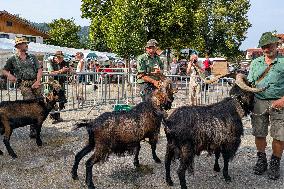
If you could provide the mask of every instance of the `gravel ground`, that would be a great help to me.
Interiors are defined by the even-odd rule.
[[[34,140],[28,138],[29,131],[28,127],[16,129],[13,134],[11,140],[11,144],[19,158],[13,160],[8,154],[2,142],[1,141],[0,148],[4,153],[0,158],[0,189],[70,189],[87,188],[84,183],[85,177],[85,169],[84,164],[89,155],[81,161],[78,171],[79,181],[73,181],[70,172],[74,159],[74,155],[83,147],[87,139],[87,134],[84,128],[74,131],[72,128],[76,119],[82,119],[88,117],[94,117],[99,113],[94,110],[87,116],[88,108],[77,112],[63,112],[62,115],[64,122],[52,125],[49,117],[45,122],[42,131],[42,137],[44,144],[41,148],[37,147]],[[206,153],[202,153],[201,157],[196,157],[195,164],[195,174],[192,176],[187,175],[187,183],[189,188],[213,189],[241,188],[268,189],[268,188],[279,189],[284,187],[284,161],[281,162],[282,166],[281,178],[275,182],[268,179],[267,175],[259,176],[252,174],[252,168],[256,160],[256,150],[254,146],[254,139],[250,134],[251,130],[250,119],[244,118],[245,134],[241,146],[234,160],[230,163],[229,172],[232,177],[232,182],[228,185],[222,177],[221,173],[213,172],[214,156],[208,157]],[[175,184],[172,188],[167,186],[164,179],[165,175],[164,164],[157,164],[152,160],[150,146],[143,141],[140,156],[141,168],[137,169],[132,165],[133,156],[117,157],[111,155],[108,162],[94,166],[93,170],[95,186],[99,189],[152,189],[157,188],[162,189],[179,188],[179,182],[176,173],[178,165],[178,161],[172,164],[172,177]],[[164,161],[165,150],[166,146],[166,137],[161,129],[161,135],[157,148],[158,156]],[[111,107],[104,107],[101,111],[109,109]],[[269,138],[269,144],[271,144],[271,138]],[[269,148],[269,155],[271,152],[271,148]]]

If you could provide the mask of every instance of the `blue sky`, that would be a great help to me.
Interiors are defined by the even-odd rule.
[[[80,12],[81,0],[0,0],[0,10],[5,10],[13,14],[18,14],[22,17],[34,22],[50,22],[55,19],[62,18],[68,19],[73,17],[76,24],[83,26],[89,25],[91,21],[81,18],[81,10]],[[284,33],[284,0],[271,0],[267,1],[263,0],[250,0],[251,4],[251,9],[249,10],[248,17],[252,27],[248,29],[247,38],[242,44],[241,49],[244,50],[250,47],[256,47],[258,44],[258,40],[263,32],[277,30],[278,33]]]
[[[268,0],[270,1],[262,0],[250,0],[251,6],[251,7],[248,13],[248,18],[251,24],[252,24],[251,28],[248,29],[247,38],[243,43],[241,47],[242,50],[244,50],[251,47],[257,47],[258,45],[258,41],[262,33],[266,32],[267,31],[272,31],[276,30],[278,34],[279,33],[284,33],[284,1],[282,0]]]
[[[14,14],[18,14],[22,17],[28,20],[35,22],[51,22],[52,20],[60,18],[69,19],[73,17],[75,19],[75,23],[82,26],[90,25],[90,21],[86,19],[81,19],[81,13],[80,9],[81,5],[81,0],[0,0],[0,10],[5,10],[10,13]]]

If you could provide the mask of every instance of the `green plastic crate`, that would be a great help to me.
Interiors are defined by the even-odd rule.
[[[133,106],[132,105],[122,104],[116,104],[114,107],[114,111],[127,111],[131,110]]]

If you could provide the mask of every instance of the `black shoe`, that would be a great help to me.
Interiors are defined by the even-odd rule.
[[[267,161],[266,154],[262,152],[257,152],[258,159],[256,164],[253,169],[254,170],[254,174],[258,175],[262,175],[267,169],[268,164]]]
[[[271,157],[270,164],[268,172],[268,177],[273,180],[275,180],[279,179],[280,175],[280,161],[282,159],[273,155]]]

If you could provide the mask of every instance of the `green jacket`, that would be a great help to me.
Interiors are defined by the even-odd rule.
[[[159,57],[160,56],[155,55],[153,58],[147,53],[145,53],[141,55],[137,58],[137,71],[138,75],[142,73],[147,74],[148,74],[155,71],[156,68],[160,68],[160,70],[163,70],[164,68],[164,66],[162,62]],[[144,81],[143,79],[139,78],[138,77],[137,83],[143,83]],[[158,78],[153,77],[155,76],[150,76],[154,79],[158,80]]]
[[[41,67],[37,59],[34,55],[30,54],[27,54],[26,60],[22,60],[16,55],[14,55],[7,60],[5,66],[4,65],[4,70],[10,71],[13,75],[15,75],[17,79],[26,80],[33,80],[37,78],[37,75],[38,69],[42,68]]]
[[[273,65],[269,71],[265,76],[260,82],[255,82],[257,81],[268,66],[265,62],[264,57],[264,56],[254,59],[250,66],[250,69],[248,77],[249,82],[250,82],[258,88],[268,87],[265,91],[258,93],[255,94],[256,97],[263,100],[267,99],[279,99],[284,96],[284,58],[280,57],[277,57],[272,63]]]

